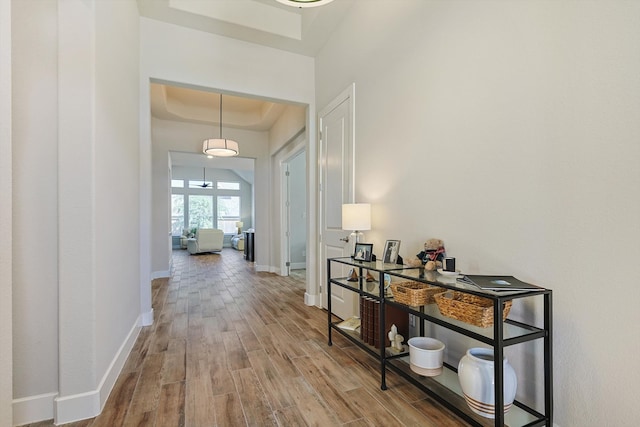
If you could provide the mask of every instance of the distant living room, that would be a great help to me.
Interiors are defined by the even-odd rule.
[[[253,169],[249,170],[248,166],[243,169],[236,169],[237,163],[226,159],[228,168],[200,166],[195,163],[214,159],[207,159],[202,156],[198,159],[189,159],[188,156],[172,153],[172,162],[177,161],[181,165],[172,165],[171,176],[171,211],[172,249],[188,249],[190,253],[209,252],[219,251],[224,247],[232,247],[238,250],[243,250],[243,231],[253,228]],[[198,250],[196,238],[201,230],[213,230],[206,237],[210,242]],[[218,243],[219,235],[223,235],[222,242]],[[220,166],[212,161],[212,165]]]

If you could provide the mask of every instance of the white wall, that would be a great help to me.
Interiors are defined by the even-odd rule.
[[[53,418],[62,423],[96,415],[100,410],[137,335],[140,310],[140,292],[137,236],[138,222],[138,13],[135,1],[101,2],[67,0],[63,2],[14,1],[13,32],[14,69],[13,178],[14,231],[22,237],[13,244],[14,301],[14,384],[13,421],[18,424]],[[113,35],[113,28],[122,25],[122,29]]]
[[[152,182],[159,178],[151,173],[151,164],[146,164],[145,156],[150,155],[152,122],[149,111],[148,86],[151,79],[172,83],[190,85],[300,104],[309,106],[311,118],[315,116],[315,104],[313,59],[308,57],[179,27],[143,18],[141,20],[141,138],[142,162],[141,166],[142,182],[142,205],[141,218],[152,218]],[[256,268],[270,270],[274,267],[269,243],[273,238],[270,230],[272,197],[269,185],[271,173],[269,140],[265,140],[264,159],[268,162],[263,166],[258,155],[245,152],[239,137],[241,156],[256,157],[255,198],[256,216]],[[148,231],[149,236],[143,236],[142,253],[150,253],[148,262],[149,274],[168,265],[168,260],[152,251],[149,243],[155,239],[154,233],[167,233],[167,227],[161,228],[155,221]],[[309,144],[315,154],[315,136],[309,137]],[[201,152],[196,139],[191,152]],[[315,135],[315,123],[310,123],[310,135]],[[309,228],[315,228],[315,217],[310,219]],[[234,137],[235,133],[229,128],[227,136]],[[259,191],[258,182],[265,186],[264,191]],[[312,178],[310,185],[315,185]],[[143,259],[142,268],[146,265]]]
[[[305,106],[289,105],[284,110],[281,115],[269,131],[269,136],[270,154],[274,154],[293,139],[305,126],[306,122],[306,112],[307,108]]]
[[[96,267],[94,272],[96,279],[96,370],[99,380],[110,370],[110,365],[126,339],[131,340],[130,334],[138,334],[132,328],[137,325],[140,313],[138,220],[139,214],[139,87],[139,52],[137,47],[139,42],[139,19],[136,1],[116,2],[114,6],[108,2],[96,1],[96,93],[95,110],[96,160],[95,164],[96,190],[95,210],[96,214]]]
[[[0,340],[3,344],[0,348],[0,421],[0,426],[8,427],[13,425],[12,406],[12,353],[13,349],[12,336],[12,190],[12,146],[11,141],[12,135],[11,128],[12,109],[11,94],[11,73],[12,63],[11,46],[12,42],[11,25],[11,1],[0,2],[0,150],[3,154],[0,158],[0,193],[6,197],[0,207],[0,235],[4,236],[6,244],[0,247]]]
[[[355,2],[336,33],[316,59],[317,107],[322,108],[353,80],[356,85],[356,200],[373,203],[373,230],[367,234],[379,251],[386,239],[402,239],[401,256],[415,255],[426,238],[444,238],[448,254],[456,257],[461,270],[471,273],[503,273],[551,288],[554,292],[554,361],[555,423],[562,426],[635,425],[640,417],[633,386],[640,381],[640,370],[634,368],[640,348],[640,311],[636,307],[640,291],[633,279],[640,254],[640,201],[639,197],[640,113],[640,2],[616,1],[404,1],[379,0],[374,2]],[[521,366],[519,398],[540,403],[540,380],[523,374],[529,366]],[[515,306],[513,317],[528,316],[540,306]],[[516,356],[516,364],[531,355]]]
[[[12,87],[14,100],[13,105],[13,231],[21,239],[14,239],[12,247],[13,259],[14,361],[14,379],[13,398],[18,399],[58,391],[58,290],[57,237],[58,233],[57,192],[57,164],[51,160],[57,158],[57,7],[55,2],[13,1],[12,5],[13,41],[14,45],[12,62],[13,72]],[[34,268],[34,241],[38,242],[37,268]]]

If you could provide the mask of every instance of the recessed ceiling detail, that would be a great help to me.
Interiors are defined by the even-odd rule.
[[[250,0],[216,1],[188,0],[169,0],[169,7],[178,10],[254,29],[298,40],[302,39],[302,19],[301,15],[288,10],[284,10]]]
[[[220,94],[218,93],[160,84],[152,82],[151,87],[150,105],[152,116],[160,119],[208,125],[219,126],[219,110]],[[224,94],[224,127],[260,131],[269,131],[288,105],[262,100],[235,96]]]
[[[143,17],[239,40],[314,57],[324,45],[352,5],[354,0],[335,0],[321,7],[292,7],[273,0],[137,0],[138,10]]]

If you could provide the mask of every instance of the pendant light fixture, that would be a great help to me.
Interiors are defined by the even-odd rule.
[[[324,5],[329,3],[334,0],[276,0],[280,3],[295,7],[302,8],[314,7]]]
[[[215,139],[213,138],[204,140],[203,145],[203,153],[209,156],[228,157],[237,156],[239,153],[239,147],[237,142],[232,140],[223,138],[222,135],[222,94],[220,94],[220,106],[219,110],[220,118],[219,122],[220,130],[219,138]]]

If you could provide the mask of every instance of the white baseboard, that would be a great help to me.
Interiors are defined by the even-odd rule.
[[[136,320],[128,335],[117,352],[99,384],[97,389],[87,392],[69,396],[57,397],[54,400],[54,422],[56,425],[69,423],[93,417],[99,415],[132,349],[138,337],[143,316],[141,315]]]
[[[170,270],[165,270],[163,271],[155,271],[151,273],[151,280],[157,279],[160,278],[166,278],[170,277]]]
[[[255,271],[258,272],[269,272],[273,273],[274,268],[270,266],[266,266],[260,265],[255,264],[254,267]]]
[[[64,397],[59,397],[54,400],[54,425],[64,424],[94,417],[100,413],[101,409],[98,389],[97,390]]]
[[[152,307],[148,312],[144,313],[141,314],[140,318],[140,322],[139,326],[143,327],[152,325],[154,320],[154,312]]]
[[[307,292],[305,292],[304,297],[304,301],[305,305],[310,306],[315,306],[320,307],[320,303],[321,303],[319,296],[319,295],[315,294],[317,295],[310,294]]]
[[[299,262],[297,263],[291,263],[290,268],[291,269],[306,269],[306,263],[304,262]]]
[[[102,410],[122,370],[130,353],[136,342],[141,329],[142,317],[141,315],[136,320],[124,342],[123,342],[102,379],[99,385],[98,390],[100,394],[100,411]]]
[[[42,394],[13,400],[12,404],[13,416],[13,425],[15,426],[33,423],[45,420],[49,420],[54,418],[54,401],[58,394],[57,392]]]

